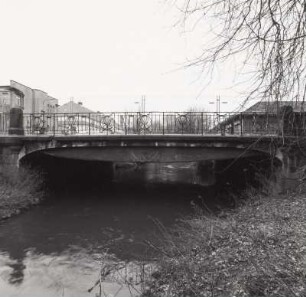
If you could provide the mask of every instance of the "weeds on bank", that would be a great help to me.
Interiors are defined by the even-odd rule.
[[[37,204],[41,199],[43,195],[43,181],[42,177],[40,173],[34,170],[27,168],[15,168],[7,166],[2,166],[0,169],[0,219],[8,217],[15,213],[17,213],[22,209],[34,204]]]
[[[180,224],[170,231],[166,230],[161,226],[163,244],[156,249],[160,254],[158,271],[153,274],[143,297],[174,296],[244,296],[280,296],[306,296],[306,246],[305,242],[306,234],[306,196],[305,185],[302,183],[298,193],[290,195],[265,195],[252,189],[245,193],[245,202],[235,210],[229,211],[219,216],[209,216],[198,210],[196,215],[189,219],[182,220]]]
[[[148,281],[154,269],[153,263],[147,263],[134,261],[126,263],[128,262],[121,261],[111,254],[106,252],[101,256],[100,263],[100,271],[97,279],[93,286],[88,289],[89,294],[95,291],[95,297],[109,296],[107,291],[105,288],[105,284],[109,282],[118,284],[118,290],[111,295],[116,297],[122,290],[129,291],[128,296],[132,297],[135,296],[140,296],[144,290],[144,286]]]

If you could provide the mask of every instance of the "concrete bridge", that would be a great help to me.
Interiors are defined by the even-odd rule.
[[[227,121],[208,121],[214,115],[190,113],[127,114],[76,114],[52,115],[48,118],[46,114],[32,115],[23,115],[20,110],[13,109],[10,114],[10,120],[7,131],[0,138],[0,150],[1,164],[12,166],[19,166],[20,161],[33,154],[40,153],[62,158],[96,161],[148,163],[155,162],[201,162],[205,161],[257,157],[277,159],[281,162],[285,174],[289,175],[295,171],[302,158],[297,147],[305,147],[305,137],[299,136],[285,135],[276,130],[275,123],[263,130],[254,125],[248,130],[247,115],[241,115],[240,120],[240,128],[228,130],[225,123],[234,124],[227,115]],[[260,127],[264,127],[261,121]],[[234,133],[238,129],[239,133]]]
[[[140,136],[4,136],[0,138],[0,150],[2,158],[2,162],[13,165],[18,166],[21,159],[31,154],[39,152],[57,157],[93,161],[124,162],[146,163],[157,162],[196,162],[208,160],[219,160],[241,158],[245,158],[253,156],[280,156],[277,147],[277,139],[269,137],[263,138],[259,141],[257,137],[250,137],[196,136],[192,135],[166,136],[147,136],[144,135]]]

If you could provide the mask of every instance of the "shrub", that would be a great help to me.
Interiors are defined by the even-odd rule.
[[[159,272],[154,274],[149,284],[149,288],[143,296],[251,296],[306,296],[306,272],[305,268],[306,250],[304,239],[306,235],[305,225],[306,221],[306,194],[274,196],[265,196],[261,194],[256,194],[252,191],[248,193],[248,197],[243,205],[220,216],[208,216],[199,212],[194,217],[182,220],[180,224],[170,231],[162,229],[162,239],[163,243],[159,249],[160,253],[159,262]]]
[[[16,168],[9,166],[2,166],[0,169],[0,219],[11,216],[14,213],[18,213],[22,209],[34,204],[37,204],[41,199],[43,195],[43,179],[40,173],[36,171],[29,168]]]

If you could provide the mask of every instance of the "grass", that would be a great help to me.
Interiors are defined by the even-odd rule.
[[[155,296],[212,296],[216,297],[231,296],[243,297],[276,296],[306,296],[306,197],[305,184],[298,193],[286,194],[263,194],[250,189],[245,195],[246,199],[237,209],[228,211],[220,216],[209,216],[198,211],[196,215],[191,218],[183,220],[173,230],[169,231],[162,229],[162,243],[157,249],[160,253],[158,261],[158,271],[154,273],[146,291],[142,296]]]
[[[37,204],[41,199],[43,195],[43,183],[41,175],[37,172],[28,168],[16,168],[5,166],[0,167],[0,220],[7,218],[15,214],[18,214],[21,210],[29,207],[29,206]]]

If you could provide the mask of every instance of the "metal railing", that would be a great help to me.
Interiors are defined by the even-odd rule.
[[[158,135],[181,134],[195,134],[199,135],[210,134],[218,134],[220,129],[220,122],[228,115],[221,115],[214,113],[176,112],[150,112],[146,113],[134,112],[113,112],[108,113],[81,113],[73,114],[69,113],[61,114],[24,114],[24,128],[26,134],[33,134],[42,135],[46,134],[57,135]]]
[[[26,135],[136,135],[184,135],[182,134],[200,135],[279,135],[285,132],[293,134],[301,134],[305,133],[306,121],[305,113],[293,113],[290,118],[283,118],[279,119],[275,113],[223,113],[201,112],[148,112],[144,113],[136,112],[105,112],[101,113],[45,113],[23,114],[23,126]],[[9,127],[9,114],[0,114],[0,134],[7,134]]]

